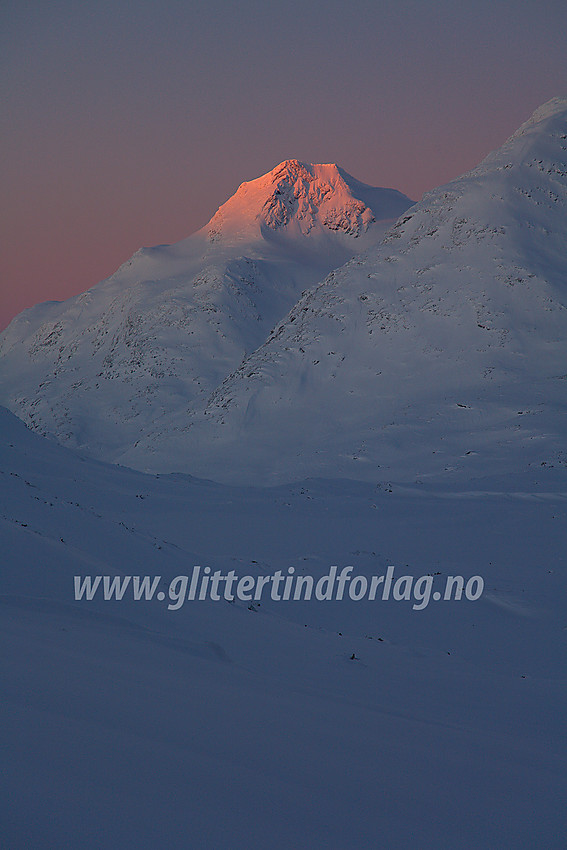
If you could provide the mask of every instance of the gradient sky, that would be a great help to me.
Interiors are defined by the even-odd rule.
[[[505,140],[543,101],[567,93],[567,3],[525,0],[372,0],[304,0],[269,4],[264,0],[193,2],[189,0],[92,0],[88,3],[65,0],[4,0],[0,14],[2,49],[2,227],[0,327],[23,308],[44,300],[66,298],[107,277],[140,246],[177,241],[202,226],[242,181],[255,178],[288,157],[317,163],[335,161],[364,183],[397,188],[414,198],[468,169]]]

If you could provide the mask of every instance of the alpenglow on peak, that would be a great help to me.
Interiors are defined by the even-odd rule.
[[[371,187],[355,179],[336,164],[311,164],[288,158],[262,177],[241,184],[236,192],[217,212],[206,227],[211,241],[240,234],[250,236],[259,231],[264,236],[283,229],[307,235],[323,232],[338,232],[355,238],[365,233],[376,220],[396,220],[408,207],[408,198],[397,190]]]

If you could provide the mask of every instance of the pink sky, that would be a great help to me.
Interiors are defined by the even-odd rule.
[[[255,178],[288,157],[313,162],[336,162],[360,180],[374,185],[395,187],[414,198],[470,168],[490,150],[500,145],[539,104],[567,90],[567,60],[564,48],[567,14],[564,2],[538,2],[438,2],[434,7],[420,0],[354,4],[317,0],[272,6],[252,0],[230,6],[218,0],[206,4],[145,1],[135,7],[120,0],[112,4],[8,3],[3,6],[4,60],[3,182],[0,328],[20,310],[39,301],[69,297],[107,277],[140,246],[177,241],[202,226],[242,181]]]

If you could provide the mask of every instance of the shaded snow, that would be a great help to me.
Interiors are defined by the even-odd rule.
[[[384,845],[399,848],[561,847],[565,772],[564,697],[565,503],[560,476],[486,480],[478,491],[393,488],[393,492],[350,481],[313,481],[271,489],[227,487],[184,476],[150,476],[86,460],[28,431],[10,414],[0,416],[1,523],[4,557],[0,594],[2,634],[3,840],[9,848],[187,848],[365,848]],[[476,602],[433,603],[421,613],[402,602],[264,603],[254,612],[244,603],[193,603],[171,613],[159,602],[73,602],[73,575],[162,575],[166,581],[198,564],[255,576],[294,564],[300,572],[322,576],[331,564],[354,564],[357,574],[374,575],[391,562],[401,573],[482,574],[486,581],[486,596]]]

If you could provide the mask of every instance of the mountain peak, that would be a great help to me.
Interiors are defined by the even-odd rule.
[[[508,169],[512,167],[540,163],[542,157],[553,161],[565,160],[565,145],[567,117],[567,97],[554,97],[536,109],[532,114],[507,140],[500,148],[488,154],[470,174],[474,176],[497,170]]]
[[[278,230],[305,236],[323,232],[335,232],[351,238],[363,235],[375,221],[395,220],[413,202],[397,190],[374,188],[358,181],[334,163],[312,164],[295,159],[289,159],[282,162],[269,172],[251,181],[242,183],[235,194],[218,210],[205,229],[211,242],[253,236],[270,238]]]
[[[551,99],[537,108],[529,119],[523,126],[533,123],[537,123],[541,121],[567,111],[567,97],[558,96]]]

